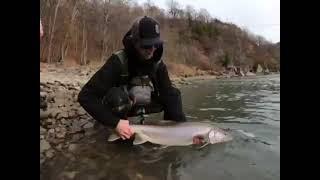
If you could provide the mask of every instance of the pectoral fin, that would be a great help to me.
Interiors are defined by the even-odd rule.
[[[203,144],[202,146],[197,148],[197,149],[201,149],[211,143],[206,142],[208,143]]]
[[[137,134],[136,132],[135,136],[135,140],[134,138],[133,144],[136,145],[142,144],[146,142],[147,142],[146,138],[144,138],[141,134]]]
[[[115,133],[113,133],[109,136],[108,140],[109,142],[114,141],[121,138],[120,137],[120,136]]]

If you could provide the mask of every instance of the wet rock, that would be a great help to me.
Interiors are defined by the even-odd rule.
[[[45,140],[40,140],[40,151],[41,153],[51,148],[51,145]]]

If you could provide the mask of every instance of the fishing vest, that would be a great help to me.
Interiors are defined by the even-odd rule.
[[[150,75],[136,76],[131,79],[129,83],[128,61],[128,58],[124,50],[120,50],[114,53],[118,58],[121,64],[120,82],[119,86],[123,88],[123,89],[129,96],[131,98],[135,99],[135,105],[141,106],[150,104],[152,95],[159,95],[159,93],[156,80],[156,74],[155,74],[159,65],[161,61],[159,61],[155,63],[153,71]]]

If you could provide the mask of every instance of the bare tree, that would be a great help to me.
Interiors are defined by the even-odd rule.
[[[198,20],[203,22],[208,23],[211,21],[211,17],[210,13],[206,10],[207,9],[201,8],[198,14],[197,20],[198,18]]]
[[[108,46],[107,44],[110,37],[107,32],[108,32],[108,27],[110,20],[110,0],[104,0],[103,7],[103,20],[102,24],[103,28],[103,37],[102,46],[101,61],[105,60],[104,59],[104,57],[108,50]]]
[[[77,16],[79,12],[78,9],[78,0],[72,0],[74,1],[69,1],[70,9],[71,10],[70,15],[71,13],[70,20],[68,22],[66,31],[63,42],[62,41],[61,50],[61,62],[63,63],[68,52],[68,51],[70,44],[71,34],[74,30],[75,22]]]
[[[181,9],[180,7],[181,5],[177,2],[179,1],[171,0],[167,0],[166,5],[167,3],[169,14],[174,18],[176,18],[178,14],[180,9]]]
[[[49,22],[52,22],[52,26],[50,30],[50,35],[49,33],[50,38],[48,50],[47,62],[49,62],[50,64],[51,60],[52,44],[52,43],[54,36],[55,27],[57,15],[60,4],[62,1],[63,0],[58,0],[55,8],[54,16],[52,21]],[[51,18],[50,19],[51,21]]]

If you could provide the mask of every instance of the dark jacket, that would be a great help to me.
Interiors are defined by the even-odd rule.
[[[185,116],[182,110],[182,104],[180,92],[179,90],[173,87],[169,77],[167,67],[161,60],[163,49],[162,45],[155,50],[152,60],[144,61],[139,60],[137,53],[129,36],[131,32],[130,31],[124,36],[123,40],[124,50],[128,57],[128,65],[129,79],[137,75],[149,75],[153,73],[159,92],[161,101],[164,111],[164,119],[179,121],[185,121]],[[83,87],[78,96],[78,100],[80,104],[94,119],[107,126],[115,128],[121,118],[116,116],[111,112],[111,108],[107,107],[102,104],[102,99],[107,92],[113,87],[119,86],[120,81],[121,63],[116,55],[111,55],[106,61],[106,62],[92,77]],[[155,71],[155,63],[160,62],[158,66]]]

